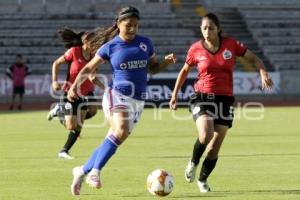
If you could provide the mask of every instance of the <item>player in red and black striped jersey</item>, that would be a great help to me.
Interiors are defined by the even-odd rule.
[[[259,70],[261,77],[262,89],[272,89],[273,83],[262,62],[257,56],[244,46],[244,44],[232,38],[222,36],[219,20],[215,14],[210,13],[202,18],[201,28],[202,34],[204,39],[192,44],[187,54],[186,61],[178,76],[173,92],[172,97],[169,103],[171,109],[176,109],[177,96],[178,92],[185,81],[188,74],[194,66],[198,71],[198,77],[194,85],[195,94],[190,97],[190,111],[192,114],[198,130],[198,137],[194,145],[192,158],[189,162],[185,172],[185,177],[188,182],[193,182],[195,177],[196,169],[201,157],[206,149],[207,155],[202,165],[199,178],[197,184],[201,192],[209,192],[210,188],[207,183],[207,179],[214,168],[218,158],[218,154],[227,131],[232,126],[233,114],[233,105],[234,101],[233,92],[233,69],[236,57],[243,57],[252,62]]]
[[[78,91],[80,98],[73,102],[68,101],[66,95],[70,87],[76,78],[81,69],[90,61],[93,56],[90,48],[89,41],[93,36],[95,32],[84,32],[76,33],[70,29],[66,28],[59,32],[59,33],[68,50],[53,63],[52,70],[52,88],[55,92],[61,89],[65,92],[62,98],[62,102],[54,107],[48,114],[48,121],[60,111],[64,114],[64,125],[70,132],[67,140],[64,146],[58,155],[59,158],[70,159],[74,158],[69,153],[69,151],[77,139],[80,134],[84,120],[95,115],[97,111],[97,106],[90,102],[96,102],[93,92],[94,90],[94,84],[98,86],[104,90],[104,86],[96,77],[95,72],[91,75],[88,78],[81,86]],[[61,85],[58,81],[58,75],[59,69],[62,64],[68,64],[68,70],[65,84]]]

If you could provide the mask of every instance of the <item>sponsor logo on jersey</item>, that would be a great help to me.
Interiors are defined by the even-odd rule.
[[[141,50],[144,50],[142,51],[147,52],[147,45],[145,43],[141,42],[139,46]]]
[[[126,63],[121,63],[120,65],[120,69],[124,70],[128,69],[132,69],[143,68],[147,67],[147,65],[148,61],[146,60],[132,60],[134,61],[129,61]]]
[[[232,54],[231,51],[230,51],[227,49],[225,49],[223,53],[223,58],[226,60],[228,60],[232,58]]]
[[[127,69],[127,64],[125,63],[121,63],[120,65],[120,69],[125,70],[123,69]]]

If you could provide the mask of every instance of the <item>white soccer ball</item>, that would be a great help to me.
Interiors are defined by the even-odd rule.
[[[174,185],[174,180],[172,175],[165,170],[161,169],[156,169],[149,174],[147,178],[147,188],[150,193],[154,195],[161,196],[165,196],[171,193],[173,189]]]

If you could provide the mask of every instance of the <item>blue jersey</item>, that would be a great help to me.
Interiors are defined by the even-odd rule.
[[[118,36],[115,37],[111,40],[105,44],[97,51],[97,55],[111,63],[113,76],[111,85],[109,86],[125,95],[140,100],[144,100],[146,96],[147,78],[147,65],[151,57],[154,53],[153,46],[151,40],[147,38],[142,36],[136,35],[132,41],[128,42],[124,41]]]

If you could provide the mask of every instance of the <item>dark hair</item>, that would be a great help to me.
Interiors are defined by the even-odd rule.
[[[22,54],[16,54],[16,58],[22,58]]]
[[[219,19],[216,14],[212,13],[207,13],[207,14],[203,16],[202,20],[205,18],[207,18],[213,22],[217,27],[220,31],[218,34],[220,38],[222,36],[222,32],[220,23]]]
[[[129,7],[125,7],[121,8],[117,16],[116,17],[114,22],[112,26],[105,28],[99,28],[94,31],[95,33],[94,35],[89,42],[90,42],[91,50],[91,52],[96,52],[97,48],[98,49],[104,44],[109,41],[113,38],[118,34],[119,30],[116,23],[126,19],[130,17],[134,17],[138,19],[140,19],[139,13],[138,9],[135,8],[131,6],[127,6]]]
[[[120,21],[129,17],[137,17],[135,18],[140,19],[140,17],[139,10],[136,8],[132,6],[127,6],[129,7],[125,7],[120,10],[116,18],[116,21]]]
[[[70,48],[75,46],[79,46],[83,45],[82,40],[82,36],[86,33],[84,32],[76,32],[71,29],[67,27],[64,27],[62,30],[58,31],[59,38],[61,39],[64,44],[64,45],[66,48]]]

